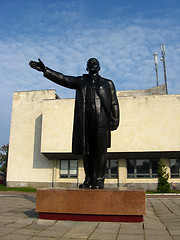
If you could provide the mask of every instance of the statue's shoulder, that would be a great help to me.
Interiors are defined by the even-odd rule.
[[[84,74],[81,76],[82,78],[83,81],[85,78],[85,80],[89,78],[89,74]]]
[[[99,75],[101,80],[104,81],[105,81],[107,82],[112,80],[105,78],[100,75]]]
[[[104,83],[109,85],[112,86],[114,85],[113,81],[109,79],[105,78],[101,76],[100,77],[100,81],[104,82]]]

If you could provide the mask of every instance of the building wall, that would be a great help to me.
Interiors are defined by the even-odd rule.
[[[56,99],[55,90],[46,90],[42,91],[15,92],[13,100],[10,139],[9,158],[7,180],[8,186],[31,186],[35,187],[50,186],[76,186],[84,181],[84,173],[82,159],[78,159],[78,175],[77,179],[68,179],[60,178],[60,158],[49,159],[43,154],[50,154],[54,157],[57,153],[61,155],[66,154],[66,158],[71,157],[72,135],[74,107],[74,99]],[[164,151],[180,152],[180,95],[140,95],[138,96],[122,96],[118,97],[120,108],[120,125],[118,129],[112,133],[112,146],[108,151],[109,153],[116,154],[119,166],[118,167],[119,174],[117,179],[105,179],[106,186],[123,186],[132,182],[141,187],[150,188],[155,188],[158,179],[127,179],[127,172],[126,159],[118,156],[121,153],[137,153],[150,152],[152,153]],[[169,159],[167,159],[166,163],[169,171]],[[178,178],[172,181],[180,182]]]
[[[43,153],[71,153],[72,145],[72,136],[73,124],[74,108],[74,104],[75,100],[73,99],[59,99],[57,100],[45,100],[43,103],[43,119],[42,130],[41,151]]]
[[[120,97],[135,96],[135,97],[137,96],[152,95],[166,95],[166,88],[165,84],[163,85],[157,86],[149,89],[141,90],[133,90],[121,91],[117,91],[117,96]]]
[[[42,110],[43,100],[46,99],[55,99],[55,90],[45,90],[42,91],[15,92],[13,98],[13,103],[12,110],[9,149],[7,180],[8,186],[33,186],[38,183],[43,186],[51,185],[52,179],[52,172],[53,162],[49,160],[40,152],[41,142],[42,115],[43,114]]]
[[[112,147],[107,151],[112,152],[131,152],[176,151],[180,151],[180,126],[179,122],[180,118],[180,95],[150,95],[148,96],[118,97],[120,108],[120,125],[118,129],[112,132]],[[42,139],[41,151],[45,153],[71,152],[72,140],[73,119],[74,99],[59,99],[51,101],[48,100],[43,102],[43,116]]]

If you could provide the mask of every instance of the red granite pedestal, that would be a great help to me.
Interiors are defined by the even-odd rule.
[[[39,218],[42,219],[67,220],[78,221],[93,221],[116,222],[143,222],[143,215],[145,215],[145,191],[141,190],[133,190],[111,189],[96,190],[86,189],[38,189],[36,195],[36,212],[39,212]]]

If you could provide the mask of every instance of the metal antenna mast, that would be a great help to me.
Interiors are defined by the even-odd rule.
[[[156,73],[156,77],[157,87],[158,85],[158,70],[157,66],[158,64],[157,53],[156,52],[153,54],[154,56],[155,67]]]
[[[163,44],[161,44],[161,50],[162,56],[161,61],[163,61],[164,75],[165,84],[166,88],[166,94],[168,94],[167,83],[166,69],[165,60],[165,53],[166,55],[165,50],[165,45]]]

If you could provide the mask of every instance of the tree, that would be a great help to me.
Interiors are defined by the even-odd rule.
[[[9,144],[5,145],[3,145],[0,149],[0,171],[4,172],[5,176],[4,174],[4,183],[6,186],[6,178],[7,170],[8,156]]]
[[[158,179],[157,192],[159,192],[166,193],[171,191],[171,187],[168,181],[169,177],[169,173],[167,173],[167,167],[165,167],[165,165],[162,160],[161,158],[158,163],[158,168],[157,175]]]

